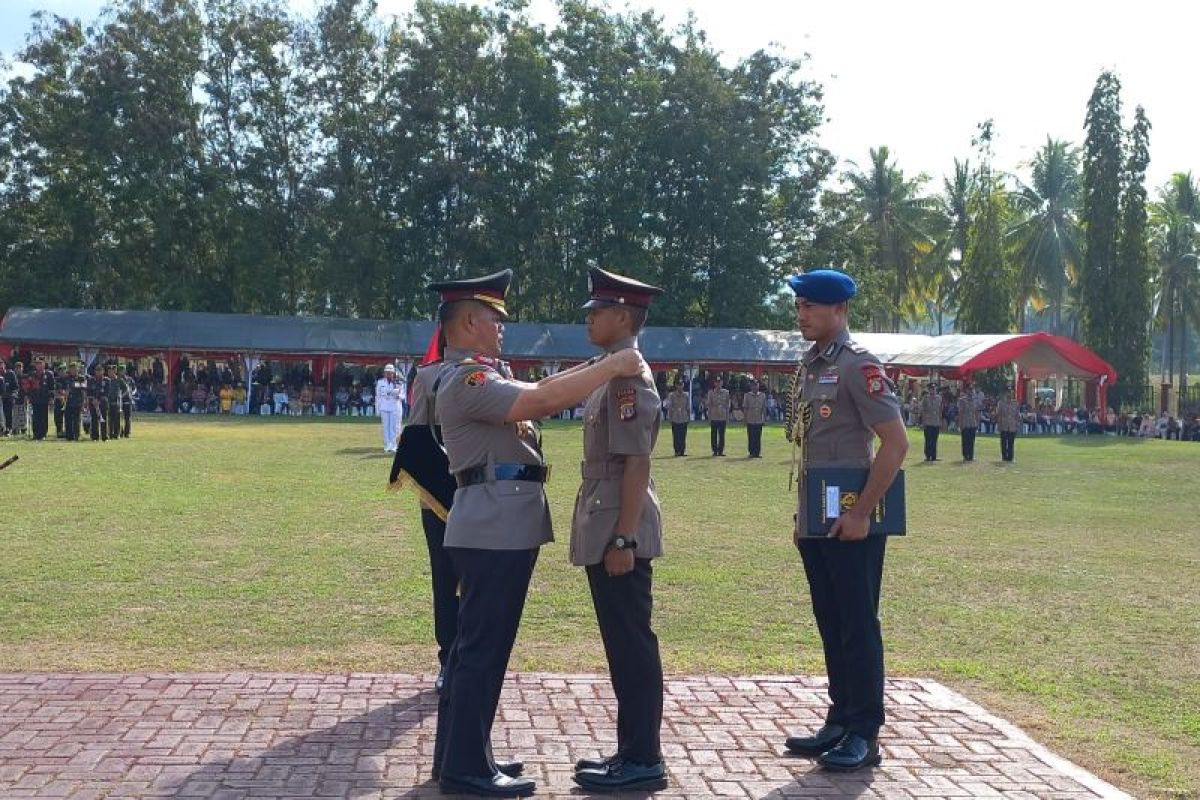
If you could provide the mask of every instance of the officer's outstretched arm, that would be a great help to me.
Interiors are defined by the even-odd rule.
[[[514,422],[542,418],[576,405],[600,386],[617,377],[631,377],[649,369],[636,350],[630,348],[621,351],[590,366],[564,375],[561,379],[525,386],[509,410],[504,422]]]

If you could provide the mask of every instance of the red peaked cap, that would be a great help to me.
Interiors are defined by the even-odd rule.
[[[474,300],[485,304],[495,309],[507,320],[508,315],[505,305],[505,299],[514,274],[510,268],[499,272],[476,278],[429,283],[427,290],[438,292],[443,304],[463,300]]]
[[[582,308],[588,309],[616,305],[627,305],[643,309],[647,309],[655,297],[663,293],[663,289],[617,274],[594,267],[589,269],[588,281],[589,299]]]

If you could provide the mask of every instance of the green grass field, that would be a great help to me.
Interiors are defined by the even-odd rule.
[[[376,425],[368,420],[227,419],[189,417],[140,420],[132,440],[103,444],[0,440],[0,459],[15,451],[21,460],[0,474],[0,670],[433,670],[427,556],[414,498],[384,492],[388,466]],[[1094,438],[1018,439],[1016,464],[1001,464],[996,438],[980,438],[976,464],[957,462],[958,437],[942,437],[942,462],[924,465],[916,438],[908,464],[909,537],[890,542],[882,612],[890,674],[937,677],[1018,723],[1042,741],[1126,789],[1143,796],[1197,797],[1200,788],[1200,445]],[[670,432],[664,429],[653,468],[663,502],[668,554],[656,567],[656,620],[668,672],[820,673],[822,664],[799,558],[791,542],[792,499],[787,490],[788,453],[778,427],[766,431],[764,460],[746,461],[744,429],[730,428],[727,459],[707,458],[707,427],[693,425],[687,459],[670,458]],[[512,669],[603,671],[603,656],[582,572],[567,564],[566,547],[581,444],[577,425],[555,422],[546,431],[548,460],[558,467],[549,488],[559,540],[542,550]]]

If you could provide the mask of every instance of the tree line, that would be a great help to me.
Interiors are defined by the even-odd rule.
[[[0,96],[0,310],[14,304],[420,318],[433,312],[425,282],[513,267],[517,275],[510,306],[519,320],[577,321],[588,265],[617,269],[666,288],[654,324],[790,328],[792,311],[781,278],[807,266],[830,264],[856,274],[864,290],[852,308],[857,328],[981,332],[1045,329],[1079,338],[1113,363],[1125,382],[1145,381],[1152,320],[1164,331],[1163,372],[1186,371],[1186,344],[1200,317],[1196,255],[1200,206],[1195,178],[1181,173],[1150,197],[1144,183],[1151,125],[1140,107],[1123,129],[1119,81],[1105,71],[1086,106],[1084,145],[1049,139],[1019,176],[992,164],[993,123],[982,123],[968,155],[953,160],[939,185],[925,175],[907,175],[885,145],[840,172],[819,139],[823,89],[806,74],[806,60],[764,49],[726,65],[693,17],[670,31],[652,12],[617,12],[584,0],[559,0],[553,25],[532,21],[525,0],[497,0],[486,6],[419,0],[409,15],[384,24],[371,0],[325,0],[310,17],[292,14],[280,0],[116,0],[87,24],[39,12]]]
[[[554,28],[533,23],[520,0],[503,0],[488,7],[419,0],[409,17],[384,25],[370,0],[329,0],[309,19],[294,16],[275,0],[117,0],[91,25],[39,13],[20,58],[33,72],[11,78],[1,100],[0,308],[14,303],[413,318],[431,313],[426,281],[515,268],[512,307],[519,319],[578,320],[588,264],[604,265],[652,281],[668,290],[654,316],[663,324],[755,326],[769,322],[764,299],[792,264],[816,222],[816,195],[833,162],[814,137],[822,115],[820,88],[802,76],[802,61],[762,51],[724,67],[694,20],[671,32],[651,13],[615,13],[580,0],[560,0]]]

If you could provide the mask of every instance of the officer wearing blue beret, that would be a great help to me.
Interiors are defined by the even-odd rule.
[[[797,323],[806,340],[814,343],[801,359],[788,396],[787,436],[801,452],[800,481],[795,539],[805,568],[816,623],[823,643],[831,702],[824,725],[813,735],[788,737],[785,747],[794,754],[817,758],[824,768],[835,771],[853,771],[880,763],[877,734],[884,721],[884,652],[878,613],[886,536],[868,536],[869,516],[893,481],[907,453],[908,440],[893,386],[876,358],[849,337],[848,302],[858,291],[854,280],[844,273],[826,269],[810,271],[788,280],[796,296]],[[857,501],[834,522],[828,536],[809,537],[806,530],[805,475],[808,466],[868,468],[868,479]],[[879,438],[878,452],[872,457],[872,438]]]

